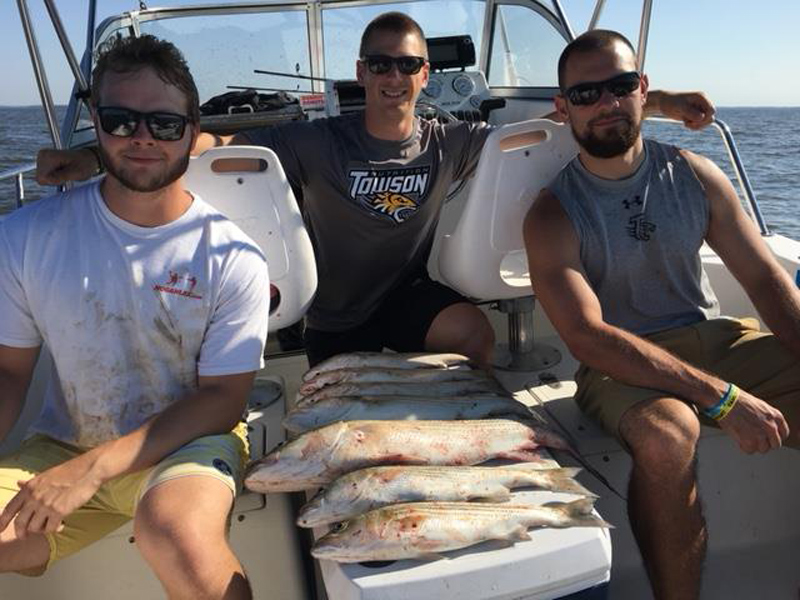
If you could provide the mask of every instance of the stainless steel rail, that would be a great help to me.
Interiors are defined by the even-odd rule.
[[[84,94],[88,93],[88,84],[83,72],[80,67],[75,56],[73,49],[58,12],[52,0],[44,0],[45,5],[55,30],[63,51],[79,89]]]
[[[28,163],[11,169],[0,172],[0,181],[13,178],[15,179],[15,198],[16,208],[20,208],[23,204],[25,195],[24,186],[24,181],[23,176],[27,173],[34,172],[36,167],[35,163]]]
[[[55,148],[62,148],[62,144],[55,115],[54,105],[46,75],[42,67],[42,62],[29,14],[26,0],[17,0],[18,8],[22,26],[31,59],[32,65],[52,140]]]
[[[574,31],[571,26],[563,9],[559,0],[552,0],[552,4],[556,13],[558,17],[569,37],[569,41],[575,40],[575,36]]]

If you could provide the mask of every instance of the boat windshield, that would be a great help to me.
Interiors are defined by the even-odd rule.
[[[431,0],[423,2],[369,3],[322,3],[319,12],[309,10],[306,4],[284,4],[252,10],[200,10],[191,14],[158,14],[158,9],[131,16],[140,31],[171,41],[182,50],[195,77],[202,102],[235,86],[299,92],[323,91],[322,82],[291,75],[337,79],[354,79],[360,36],[367,23],[380,13],[395,10],[405,12],[419,22],[428,37],[470,35],[478,63],[470,69],[482,69],[493,87],[553,87],[555,83],[554,65],[566,42],[551,11],[536,2],[487,3],[483,0]],[[125,19],[120,19],[104,30],[101,39],[113,35],[127,35],[135,28]],[[254,70],[270,71],[287,75],[261,74]]]

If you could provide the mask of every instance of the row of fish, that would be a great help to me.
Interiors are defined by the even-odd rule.
[[[464,501],[479,500],[495,502],[507,502],[511,497],[511,489],[530,487],[594,497],[592,493],[572,478],[581,470],[577,468],[549,468],[547,463],[518,463],[504,466],[471,466],[453,467],[425,466],[390,466],[365,468],[343,475],[318,493],[301,510],[296,523],[302,527],[316,527],[350,519],[356,516],[387,505],[409,502],[440,501]]]
[[[296,523],[304,528],[338,523],[333,531],[322,537],[312,549],[313,556],[345,562],[427,557],[490,539],[512,541],[528,538],[529,527],[608,526],[591,513],[595,496],[573,478],[579,469],[562,469],[540,452],[542,447],[570,450],[568,443],[558,434],[533,420],[529,409],[506,394],[496,381],[485,373],[471,368],[466,357],[455,355],[358,353],[335,356],[306,373],[295,406],[284,418],[285,428],[300,435],[248,467],[245,483],[249,489],[263,493],[323,489],[302,508]],[[575,502],[532,507],[508,502],[512,488],[532,487],[587,496]],[[476,467],[470,466],[496,459],[527,461],[521,464]]]

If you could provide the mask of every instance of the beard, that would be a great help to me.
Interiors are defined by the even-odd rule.
[[[591,120],[587,123],[586,132],[582,134],[575,129],[574,124],[571,124],[573,134],[578,144],[591,156],[604,159],[613,158],[623,154],[633,146],[639,137],[641,129],[641,121],[635,121],[629,115],[622,113],[612,113],[614,114],[603,115]],[[623,117],[624,122],[612,128],[606,128],[601,136],[596,134],[592,127],[593,123],[597,120],[601,120],[610,117]]]
[[[185,155],[166,165],[164,170],[144,177],[135,175],[129,170],[117,164],[100,144],[99,149],[104,166],[107,172],[121,183],[127,189],[137,192],[154,192],[166,187],[180,178],[187,170],[190,158],[190,148]]]

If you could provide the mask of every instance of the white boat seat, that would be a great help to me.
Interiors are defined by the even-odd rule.
[[[530,296],[532,292],[522,233],[522,224],[527,211],[541,189],[545,187],[566,163],[576,155],[577,148],[569,126],[544,119],[536,119],[499,127],[487,137],[465,206],[453,233],[444,237],[439,258],[440,275],[446,283],[466,296],[478,300],[500,300]]]
[[[269,320],[269,331],[286,327],[301,319],[313,299],[317,284],[317,274],[312,245],[294,196],[278,158],[273,151],[262,147],[246,146],[227,146],[214,148],[192,159],[185,177],[186,187],[195,192],[234,222],[259,245],[267,259],[271,284],[277,288],[277,297],[274,291]],[[214,171],[211,166],[216,162],[237,159],[259,159],[267,166],[261,171]]]

